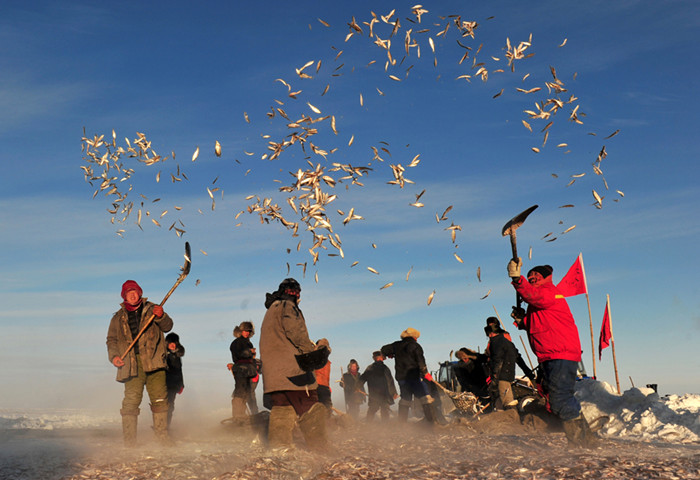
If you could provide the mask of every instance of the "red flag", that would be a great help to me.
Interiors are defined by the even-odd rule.
[[[584,267],[581,253],[565,275],[557,285],[557,288],[564,297],[569,297],[588,293]]]
[[[601,329],[599,341],[599,361],[602,357],[602,350],[610,345],[610,341],[612,337],[611,325],[609,313],[608,304],[606,303]]]

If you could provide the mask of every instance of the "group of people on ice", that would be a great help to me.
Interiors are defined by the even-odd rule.
[[[293,429],[298,425],[309,449],[323,450],[327,445],[327,422],[333,408],[330,396],[330,346],[326,338],[312,342],[299,303],[302,288],[296,280],[287,277],[265,300],[266,313],[260,326],[259,355],[251,340],[254,330],[252,322],[242,322],[234,331],[235,338],[230,347],[233,362],[228,365],[236,381],[232,401],[233,421],[243,424],[249,413],[258,413],[254,390],[262,376],[264,390],[263,403],[270,413],[266,439],[271,448],[293,445]],[[136,426],[144,385],[149,395],[155,433],[162,443],[170,444],[168,427],[176,393],[183,389],[180,360],[185,351],[174,334],[163,335],[172,329],[173,321],[160,306],[147,301],[137,283],[130,279],[122,285],[122,304],[111,320],[107,337],[109,361],[117,368],[117,381],[124,383],[124,395],[121,411],[125,445],[135,445]],[[522,260],[518,258],[508,262],[508,274],[517,293],[527,305],[527,310],[515,306],[511,315],[517,328],[526,330],[530,346],[539,363],[538,385],[550,411],[560,419],[570,445],[589,447],[596,443],[574,394],[578,363],[581,359],[581,349],[577,327],[565,299],[552,282],[552,266],[535,266],[525,276],[521,276]],[[397,341],[385,345],[373,353],[373,362],[361,374],[357,361],[351,361],[340,382],[346,394],[346,412],[357,417],[360,404],[367,400],[369,420],[380,414],[383,420],[389,417],[391,404],[398,398],[398,422],[408,422],[409,409],[417,401],[428,424],[442,421],[434,381],[427,368],[422,348],[418,342],[420,331],[407,327]],[[462,387],[499,410],[516,408],[512,387],[517,363],[534,383],[535,376],[520,357],[508,334],[495,317],[490,317],[485,328],[489,343],[483,355],[466,348],[458,350],[459,364],[455,371]],[[383,362],[393,358],[398,392],[389,368]]]

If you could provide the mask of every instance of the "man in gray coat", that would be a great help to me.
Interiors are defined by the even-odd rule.
[[[297,419],[308,446],[313,449],[322,449],[326,447],[326,409],[318,400],[317,385],[313,371],[305,371],[298,364],[295,355],[313,352],[317,347],[310,339],[303,314],[298,306],[301,288],[296,280],[289,278],[280,283],[278,290],[271,294],[267,292],[265,306],[267,310],[262,323],[260,337],[260,347],[264,392],[269,398],[272,405],[270,416],[268,440],[270,447],[290,446],[292,442],[292,433]]]
[[[136,442],[137,420],[145,386],[150,399],[150,406],[153,414],[154,430],[161,443],[171,444],[168,434],[168,407],[166,377],[166,347],[164,333],[172,330],[173,322],[160,305],[154,304],[142,296],[142,290],[138,283],[130,279],[123,284],[121,294],[124,301],[120,309],[112,316],[107,335],[108,360],[117,368],[116,380],[124,384],[124,395],[121,411],[124,442],[126,446],[134,446]],[[120,357],[153,314],[154,320],[146,329],[125,357]]]

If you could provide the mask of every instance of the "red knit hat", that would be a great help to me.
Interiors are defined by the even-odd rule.
[[[126,301],[126,293],[131,290],[136,290],[140,298],[143,292],[141,288],[136,281],[131,280],[127,280],[122,286],[121,295],[122,299]]]

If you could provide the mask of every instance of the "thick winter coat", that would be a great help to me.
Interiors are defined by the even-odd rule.
[[[414,338],[409,336],[402,339],[391,344],[386,345],[381,348],[381,352],[385,357],[394,358],[395,362],[396,379],[397,381],[409,379],[417,380],[425,376],[428,372],[422,347],[417,342]]]
[[[185,354],[185,348],[178,342],[172,342],[176,344],[176,349],[173,351],[167,349],[167,342],[166,346],[167,353],[166,358],[167,368],[166,377],[166,384],[168,391],[173,391],[180,392],[184,387],[184,379],[182,369],[182,358]]]
[[[264,390],[265,393],[280,391],[311,390],[318,388],[313,372],[304,372],[298,365],[294,355],[308,353],[315,350],[315,345],[310,339],[303,314],[294,301],[286,299],[277,299],[269,306],[262,323],[259,343]]]
[[[525,318],[518,327],[527,331],[531,348],[540,363],[550,360],[569,360],[579,362],[581,358],[581,348],[578,330],[565,298],[552,282],[550,274],[537,286],[532,285],[522,275],[519,282],[513,282],[514,287],[528,305]]]
[[[500,381],[513,382],[515,378],[515,366],[518,353],[513,343],[502,333],[497,335],[490,337],[488,350],[489,354],[489,365],[492,378]]]
[[[138,340],[139,355],[144,371],[148,373],[167,367],[166,358],[166,349],[164,334],[172,329],[173,321],[165,312],[161,318],[155,318]],[[114,358],[123,354],[123,353],[133,340],[132,334],[128,322],[128,315],[123,305],[112,317],[108,330],[107,338],[108,358],[111,363]],[[125,365],[117,369],[116,381],[125,382],[129,379],[138,375],[138,368],[133,348],[123,360]],[[151,316],[154,304],[144,299],[142,313],[139,326],[139,332]]]
[[[230,350],[233,363],[234,363],[233,370],[234,375],[240,375],[249,378],[257,375],[257,369],[253,352],[254,347],[252,343],[249,339],[239,335],[230,345]]]
[[[478,354],[476,359],[471,359],[467,362],[460,360],[454,367],[454,371],[461,386],[463,391],[471,392],[480,397],[488,397],[487,389],[488,365],[488,359],[486,355]]]
[[[357,405],[364,403],[365,399],[364,389],[360,374],[358,373],[354,374],[347,372],[342,375],[341,381],[344,392],[345,403],[348,404],[352,403]]]
[[[394,380],[391,373],[390,369],[385,365],[383,361],[377,360],[366,368],[360,377],[362,381],[367,383],[369,394],[369,403],[380,403],[393,405],[394,401],[394,397],[397,393]]]

